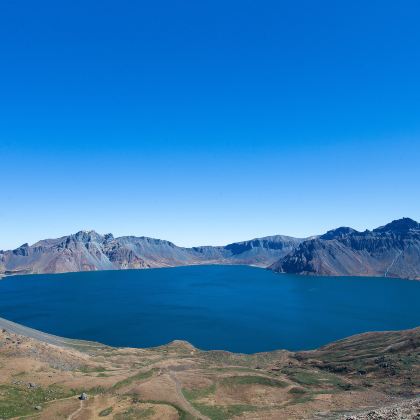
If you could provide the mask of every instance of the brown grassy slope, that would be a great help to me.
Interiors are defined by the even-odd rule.
[[[190,419],[194,418],[213,419],[266,419],[343,418],[351,413],[407,401],[420,393],[420,328],[405,331],[362,334],[345,339],[313,351],[296,353],[280,351],[247,355],[218,351],[200,351],[187,343],[178,341],[160,347],[147,349],[114,348],[95,343],[68,340],[48,342],[48,336],[28,330],[35,338],[24,336],[26,329],[21,327],[18,335],[14,331],[14,324],[10,323],[7,330],[0,330],[0,418],[28,418],[51,419],[59,418],[80,419],[104,418],[109,419]],[[80,402],[77,397],[83,391],[87,392],[89,400]]]

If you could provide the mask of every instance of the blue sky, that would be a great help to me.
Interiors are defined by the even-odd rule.
[[[300,236],[314,235],[344,224],[360,229],[372,228],[404,215],[420,220],[420,25],[419,1],[176,1],[5,1],[0,2],[0,198],[0,250],[47,237],[55,237],[88,228],[104,233],[144,235],[168,239],[180,245],[220,244],[278,233]]]

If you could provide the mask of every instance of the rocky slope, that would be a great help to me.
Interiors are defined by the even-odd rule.
[[[403,218],[371,231],[359,232],[351,228],[343,227],[330,231],[321,236],[304,241],[293,251],[268,268],[278,272],[302,274],[349,276],[378,276],[420,279],[420,224],[410,218]]]
[[[302,240],[281,235],[256,239],[249,241],[231,244],[223,247],[214,247],[208,246],[189,248],[179,247],[168,241],[144,237],[138,237],[130,236],[114,238],[112,234],[101,235],[93,231],[81,231],[75,234],[55,239],[42,240],[30,246],[25,244],[14,250],[0,251],[0,275],[39,273],[54,273],[78,271],[132,269],[200,264],[248,264],[266,267],[293,250]]]

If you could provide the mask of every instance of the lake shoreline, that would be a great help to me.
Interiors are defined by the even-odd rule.
[[[370,278],[385,278],[420,282],[420,277],[391,277],[383,275],[355,275],[351,274],[347,275],[331,275],[312,273],[286,273],[269,270],[269,266],[265,266],[253,264],[248,264],[220,263],[210,263],[206,262],[204,263],[194,263],[190,264],[169,266],[153,267],[131,268],[124,269],[90,270],[68,271],[62,272],[40,273],[27,272],[25,273],[20,272],[10,273],[0,273],[0,280],[12,277],[21,276],[57,275],[79,273],[102,272],[116,271],[115,272],[154,270],[171,269],[184,267],[207,266],[240,266],[256,268],[271,271],[275,274],[280,275],[290,275],[306,277],[325,277],[336,278],[347,277]]]
[[[65,337],[44,332],[4,318],[0,317],[0,329],[5,330],[14,334],[17,334],[46,343],[57,346],[70,347],[75,344],[85,343],[87,346],[92,345],[100,345],[106,347],[115,347],[101,342],[85,340],[81,338],[73,338]],[[268,351],[263,351],[252,353],[233,352],[225,349],[202,349],[195,346],[191,343],[182,339],[174,339],[172,341],[155,346],[147,347],[120,346],[117,348],[128,349],[150,350],[166,346],[170,346],[174,343],[183,343],[187,346],[202,352],[221,352],[247,356],[253,356],[263,354],[281,352],[295,352],[287,349],[281,348]],[[367,331],[351,335],[325,344],[317,348],[297,351],[296,352],[311,352],[339,343],[358,338],[363,339],[363,337],[375,335],[383,335],[393,333],[401,333],[420,332],[420,325],[412,328],[397,330],[383,330]]]
[[[116,270],[37,275],[36,281],[29,276],[11,276],[0,282],[0,313],[5,318],[51,334],[101,342],[118,347],[151,347],[177,339],[185,340],[202,349],[218,348],[233,352],[250,353],[284,348],[294,351],[311,349],[345,337],[366,331],[402,330],[420,325],[420,315],[416,309],[420,294],[420,283],[389,278],[333,277],[288,275],[241,265],[196,265],[154,270]]]

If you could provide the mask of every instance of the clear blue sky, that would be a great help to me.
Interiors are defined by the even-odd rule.
[[[43,238],[60,236],[83,229],[94,229],[102,233],[146,235],[171,240],[180,245],[219,244],[277,233],[301,236],[321,233],[330,228],[346,224],[359,229],[372,228],[404,215],[420,220],[420,3],[416,1],[378,1],[245,1],[106,1],[27,1],[6,0],[0,1],[0,250]]]

